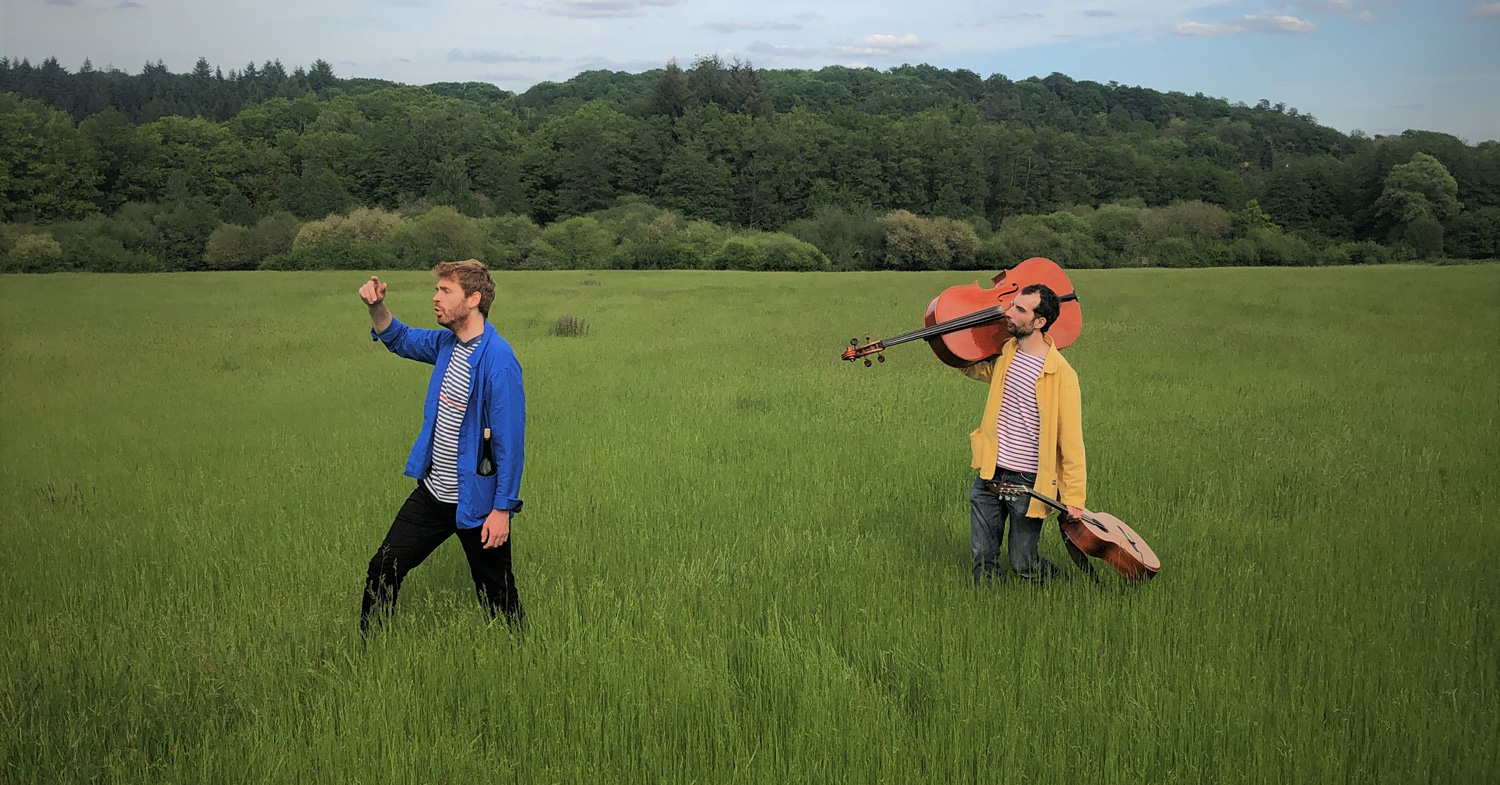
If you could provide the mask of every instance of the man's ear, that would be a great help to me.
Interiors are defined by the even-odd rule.
[[[477,290],[465,297],[465,305],[467,308],[474,309],[478,307],[482,297],[482,293]]]

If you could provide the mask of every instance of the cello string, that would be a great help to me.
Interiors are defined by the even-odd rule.
[[[962,316],[909,333],[886,339],[881,342],[886,346],[892,346],[914,340],[929,338],[983,324],[1003,317],[1002,310],[998,307],[984,310]]]
[[[980,325],[1003,318],[1003,310],[999,305],[992,309],[987,309],[962,316],[915,331],[884,339],[878,342],[885,347],[890,347],[915,340],[926,339]],[[1076,294],[1071,293],[1058,299],[1076,300]]]

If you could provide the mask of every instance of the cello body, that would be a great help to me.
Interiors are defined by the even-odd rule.
[[[924,315],[925,326],[930,327],[988,309],[998,309],[1000,314],[995,321],[977,327],[946,333],[927,340],[941,361],[952,367],[967,367],[999,354],[1003,345],[1011,336],[1006,328],[1003,313],[1022,289],[1034,283],[1046,284],[1062,299],[1056,323],[1047,329],[1058,350],[1071,345],[1081,333],[1082,321],[1081,310],[1073,287],[1066,274],[1056,263],[1041,257],[1033,257],[993,277],[991,288],[982,288],[978,282],[948,288],[930,302]]]

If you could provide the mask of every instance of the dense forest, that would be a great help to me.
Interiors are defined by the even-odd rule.
[[[1071,266],[1363,263],[1435,257],[1500,257],[1500,145],[1416,130],[1385,138],[1340,133],[1283,104],[1236,105],[1220,99],[1051,76],[1018,80],[918,65],[888,69],[765,70],[706,57],[639,74],[595,71],[514,94],[480,82],[411,87],[377,80],[339,78],[325,61],[289,71],[275,60],[226,72],[201,59],[190,73],[174,74],[158,61],[138,73],[0,59],[0,265],[8,271],[420,267],[439,259],[474,256],[500,268],[628,267],[723,267],[757,269],[945,269],[1006,265],[1041,254]]]

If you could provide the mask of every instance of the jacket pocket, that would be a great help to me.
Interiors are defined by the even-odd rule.
[[[497,477],[493,475],[489,476],[480,476],[469,472],[466,477],[462,478],[464,485],[462,492],[466,505],[475,514],[482,518],[488,515],[494,508],[494,498],[497,485]]]
[[[982,459],[984,435],[984,428],[980,427],[972,431],[969,436],[971,444],[972,467],[977,468],[983,468],[984,464]]]

